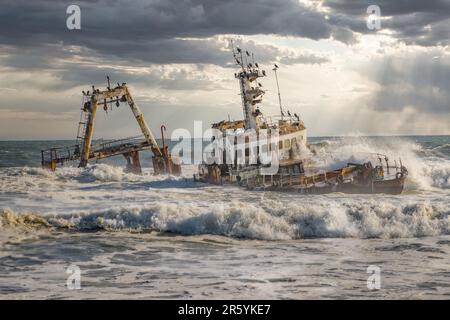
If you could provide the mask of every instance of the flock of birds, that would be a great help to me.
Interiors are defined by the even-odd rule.
[[[295,117],[297,121],[301,121],[299,117],[295,112],[293,117],[288,109],[285,113],[282,109],[281,114],[284,118],[284,116],[288,116],[292,118]],[[249,62],[248,64],[247,62],[247,68],[251,69],[255,68],[259,68],[259,64],[255,62],[254,63],[254,59],[253,59],[253,63]],[[235,55],[235,59],[237,64],[243,67],[244,65],[242,60],[241,62]],[[100,93],[100,90],[95,88],[93,85],[92,88],[92,94],[99,93]],[[83,95],[86,96],[90,96],[91,92],[89,90],[87,91],[82,91]],[[250,52],[246,50],[245,53],[247,57],[254,56]],[[238,48],[236,48],[237,52],[241,54],[241,58],[243,61],[242,56],[242,49]],[[280,67],[276,64],[274,64],[274,68],[272,70],[276,72],[276,70]],[[109,76],[107,77],[108,83],[108,90],[110,90],[109,79],[110,81]],[[263,86],[260,82],[256,81],[256,82],[259,87],[263,87]],[[266,77],[266,73],[264,69],[260,72]],[[117,82],[118,87],[127,85],[123,82],[121,86],[118,82]],[[236,73],[235,76],[237,75]]]
[[[98,93],[96,94],[100,93],[100,91],[99,89],[95,89],[95,86],[92,86],[92,95],[93,94]],[[83,89],[82,94],[86,96],[90,96],[91,94],[91,93],[88,89],[88,91],[84,91]],[[125,82],[120,85],[119,81],[118,83],[117,81],[117,87],[125,86],[126,84]],[[108,86],[107,88],[109,92],[111,89],[109,83],[109,76],[107,76],[108,82]]]

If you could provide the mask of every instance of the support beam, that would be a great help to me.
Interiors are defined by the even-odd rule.
[[[95,119],[97,111],[97,107],[98,107],[96,99],[94,95],[90,103],[90,110],[87,110],[89,113],[88,121],[86,125],[86,131],[85,138],[83,143],[83,147],[79,167],[86,167],[87,164],[89,159],[90,152],[93,135],[94,131],[94,127]]]
[[[162,156],[162,153],[156,141],[147,124],[141,111],[137,105],[134,101],[128,88],[126,90],[126,96],[127,102],[129,105],[137,121],[144,136],[147,141],[152,147],[152,151],[155,155],[156,156]]]

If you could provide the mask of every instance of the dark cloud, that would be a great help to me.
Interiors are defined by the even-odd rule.
[[[301,36],[313,39],[329,38],[330,29],[321,13],[304,6],[295,0],[248,0],[244,2],[239,0],[224,1],[220,0],[158,0],[154,1],[130,0],[114,0],[78,1],[82,11],[82,32],[68,32],[65,23],[66,16],[65,9],[72,1],[37,0],[33,1],[17,0],[3,3],[1,17],[2,27],[15,26],[14,31],[16,42],[26,38],[30,40],[35,34],[48,34],[65,41],[64,37],[80,41],[99,40],[97,45],[101,46],[106,41],[101,41],[101,36],[106,40],[119,39],[143,40],[180,37],[206,37],[218,34],[273,34]],[[7,38],[14,38],[4,30],[1,35]]]
[[[374,32],[366,28],[367,6],[374,4],[373,0],[322,0],[322,6],[328,8],[328,12],[324,13],[313,6],[306,6],[295,0],[232,0],[228,1],[216,0],[157,0],[153,1],[135,0],[102,0],[90,1],[82,0],[75,2],[81,7],[82,21],[82,29],[78,31],[71,31],[66,28],[66,7],[74,2],[61,0],[7,0],[2,2],[2,9],[0,13],[0,43],[25,49],[30,48],[34,49],[51,44],[73,45],[87,48],[100,55],[159,64],[170,63],[209,63],[224,65],[229,61],[228,54],[222,50],[225,45],[209,38],[219,35],[240,34],[245,35],[270,34],[308,38],[316,40],[332,38],[347,44],[354,44],[357,40],[357,33]],[[382,21],[382,27],[393,30],[398,38],[408,43],[427,45],[448,44],[450,28],[450,0],[433,0],[429,1],[415,0],[379,0],[375,3],[381,7],[382,15],[392,17]]]
[[[271,34],[296,36],[314,39],[322,39],[329,38],[333,30],[325,21],[323,14],[302,5],[295,0],[250,0],[243,2],[239,0],[226,1],[214,0],[196,0],[180,1],[176,0],[146,1],[117,0],[77,1],[81,8],[81,30],[70,31],[66,27],[66,8],[73,1],[60,1],[40,0],[30,1],[19,0],[3,2],[0,14],[0,43],[23,48],[34,48],[49,44],[60,43],[66,45],[73,45],[88,48],[102,55],[110,55],[153,63],[211,63],[223,65],[230,60],[227,52],[222,51],[224,45],[207,39],[216,35],[239,34],[247,35],[262,34]]]
[[[302,37],[316,40],[333,38],[346,44],[353,44],[358,41],[358,34],[372,32],[366,26],[367,7],[373,4],[373,0],[323,0],[321,5],[329,9],[327,13],[320,11],[314,6],[306,6],[296,0],[232,0],[228,1],[216,0],[146,0],[99,0],[93,1],[81,0],[76,2],[81,8],[81,30],[70,31],[66,28],[67,8],[73,1],[56,0],[7,0],[2,2],[0,14],[0,44],[17,48],[24,52],[20,58],[11,58],[10,65],[20,67],[46,67],[56,58],[67,58],[77,54],[126,60],[130,63],[165,64],[170,63],[215,64],[226,67],[230,61],[227,42],[217,40],[217,35],[255,35],[260,34]],[[392,30],[398,38],[406,42],[424,45],[448,44],[450,28],[450,0],[421,1],[417,0],[380,0],[375,3],[381,7],[382,15],[392,17],[382,21],[382,27]],[[279,61],[281,55],[276,47],[253,45],[254,49],[264,49],[259,51],[261,63]],[[303,54],[295,59],[284,58],[284,62],[311,63],[325,62],[323,57],[306,58]],[[69,46],[81,47],[85,52],[75,53],[63,49]]]
[[[393,1],[389,0],[379,0],[375,1],[371,0],[360,0],[356,1],[352,0],[324,0],[323,5],[339,12],[357,16],[366,15],[366,10],[369,5],[378,5],[381,9],[383,15],[390,16],[401,15],[420,12],[429,13],[436,13],[448,11],[450,10],[450,2],[447,0],[429,0],[425,1],[421,0],[397,0]]]
[[[366,27],[367,8],[371,5],[376,5],[380,7],[381,11],[381,16],[385,18],[381,22],[382,31],[388,29],[394,31],[394,37],[408,44],[415,44],[425,46],[447,45],[450,44],[449,36],[450,30],[450,0],[398,0],[394,1],[390,0],[361,0],[357,1],[351,0],[324,0],[323,5],[331,10],[330,19],[333,25],[346,26],[355,32],[366,33],[374,33]]]

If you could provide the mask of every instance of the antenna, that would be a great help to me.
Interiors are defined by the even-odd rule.
[[[281,120],[283,120],[283,117],[284,115],[282,106],[281,97],[279,85],[277,74],[278,65],[275,64],[273,70],[275,74],[277,86],[278,92],[279,105],[280,109],[281,116]]]
[[[237,46],[235,51],[234,44],[233,40],[230,40],[233,54],[233,56],[236,62],[242,69],[244,72],[244,62],[242,54],[242,50],[238,47]],[[240,61],[239,59],[240,57]]]
[[[236,59],[236,54],[235,53],[233,40],[231,39],[230,41],[232,49],[234,59],[235,57]]]

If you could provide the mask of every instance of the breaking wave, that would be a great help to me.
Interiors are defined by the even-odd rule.
[[[65,228],[80,231],[97,230],[142,232],[152,230],[164,232],[171,232],[187,235],[210,234],[252,239],[273,240],[340,237],[377,238],[420,237],[450,234],[450,207],[442,203],[434,204],[428,201],[403,204],[388,202],[381,203],[377,200],[355,201],[335,200],[331,204],[329,199],[317,195],[314,200],[303,205],[293,204],[287,206],[276,201],[268,201],[260,205],[235,202],[228,204],[218,204],[199,209],[200,206],[176,204],[151,204],[139,206],[130,206],[69,215],[38,216],[30,214],[17,214],[8,209],[2,211],[2,225],[30,225],[42,227]]]
[[[97,182],[101,183],[110,182],[129,182],[146,181],[177,180],[187,178],[191,178],[193,174],[193,168],[187,166],[181,177],[172,176],[168,178],[165,176],[154,176],[151,169],[145,169],[142,175],[134,174],[126,171],[124,167],[120,167],[101,163],[99,164],[91,164],[84,168],[72,167],[70,166],[58,168],[53,172],[39,167],[8,168],[4,170],[3,178],[5,175],[8,177],[17,179],[24,178],[36,179],[36,182],[42,182],[43,179],[48,182],[55,182],[59,181],[64,182],[71,181],[83,183],[88,183]]]
[[[55,172],[40,168],[34,167],[25,167],[16,171],[16,175],[29,176],[35,176],[47,178],[55,180],[61,180],[74,179],[80,182],[92,182],[96,181],[103,182],[137,181],[142,179],[142,176],[126,172],[123,167],[119,167],[106,164],[93,164],[85,168],[71,167],[67,167],[57,168]],[[147,171],[144,175],[151,175]]]

